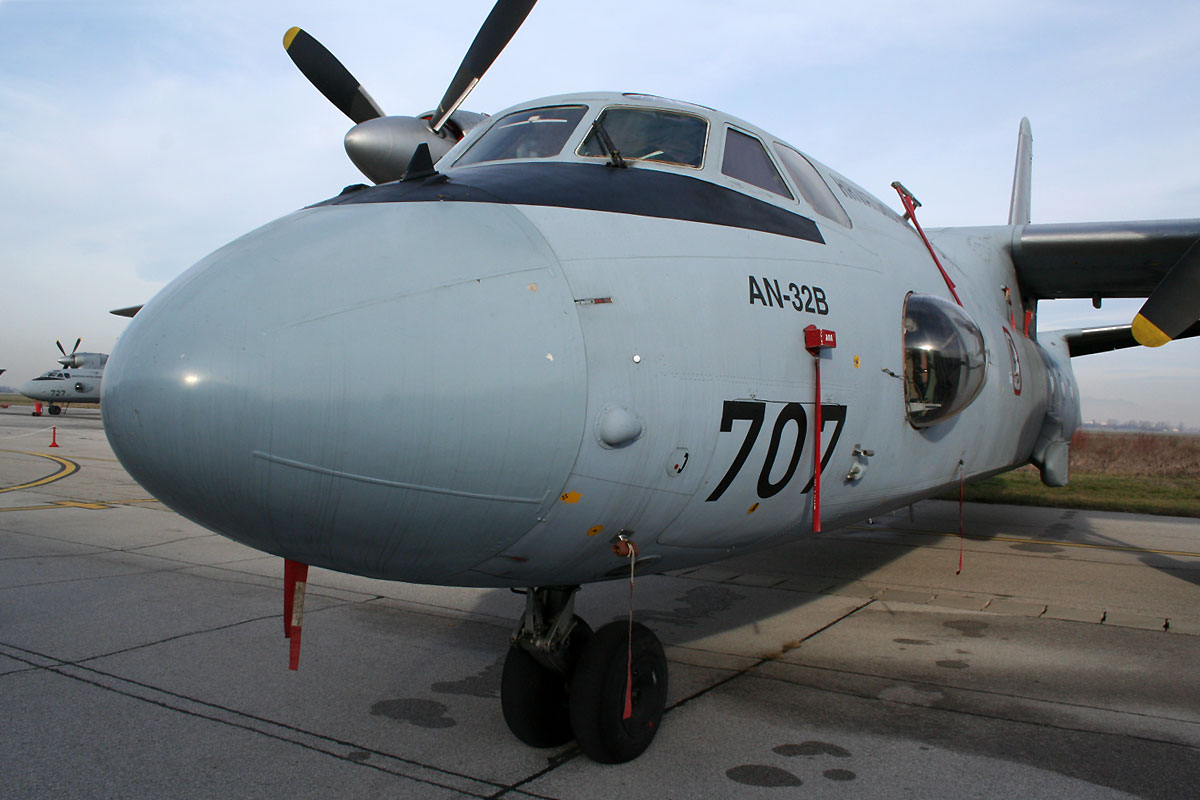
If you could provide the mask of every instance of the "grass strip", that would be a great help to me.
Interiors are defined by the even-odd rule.
[[[19,405],[25,405],[32,406],[34,401],[20,394],[6,394],[0,394],[0,404]]]
[[[1078,472],[1072,471],[1068,487],[1056,488],[1044,486],[1036,469],[1028,467],[1005,473],[968,485],[965,490],[965,500],[975,502],[1099,510],[1177,516],[1200,517],[1200,481],[1191,477],[1162,477]],[[939,499],[958,501],[958,491],[942,494]]]

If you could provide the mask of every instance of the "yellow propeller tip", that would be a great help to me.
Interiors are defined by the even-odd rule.
[[[1141,344],[1148,347],[1155,347],[1162,346],[1172,339],[1145,317],[1139,313],[1132,322],[1132,333],[1135,339]]]
[[[291,45],[296,36],[302,31],[298,26],[294,26],[285,33],[283,39],[283,43],[285,50],[290,48]]]

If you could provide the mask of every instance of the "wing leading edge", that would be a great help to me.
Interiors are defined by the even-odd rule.
[[[1200,219],[1062,224],[1030,224],[1016,227],[1013,233],[1012,256],[1025,297],[1039,299],[1148,297],[1200,236]]]

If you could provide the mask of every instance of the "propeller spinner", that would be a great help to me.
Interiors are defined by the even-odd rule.
[[[352,162],[373,182],[382,183],[402,178],[419,145],[426,144],[433,162],[448,152],[463,134],[487,116],[457,110],[517,31],[537,0],[498,0],[481,27],[437,108],[421,116],[386,116],[379,105],[338,59],[314,38],[298,27],[291,28],[284,36],[284,47],[298,68],[321,93],[357,124],[345,135],[345,148]]]

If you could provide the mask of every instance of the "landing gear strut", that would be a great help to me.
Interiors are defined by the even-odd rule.
[[[667,688],[667,664],[661,643],[646,626],[618,619],[593,633],[587,623],[574,614],[574,596],[579,586],[529,588],[525,610],[506,659],[501,682],[501,702],[505,720],[513,734],[532,747],[557,747],[575,738],[584,754],[601,763],[621,763],[635,758],[647,748],[657,732],[665,707]]]

